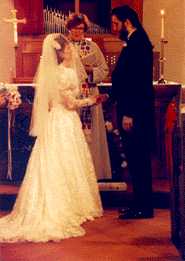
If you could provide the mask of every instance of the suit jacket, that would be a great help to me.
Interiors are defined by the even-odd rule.
[[[118,122],[118,126],[122,127],[121,126],[122,117],[127,116],[132,117],[134,121],[134,127],[139,131],[141,131],[151,139],[153,134],[154,122],[154,91],[152,82],[153,72],[153,53],[151,44],[146,36],[142,31],[136,30],[131,35],[127,42],[127,46],[123,48],[121,52],[114,70],[112,74],[112,88],[111,99],[117,102]]]

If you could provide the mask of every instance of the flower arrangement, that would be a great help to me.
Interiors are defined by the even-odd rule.
[[[5,107],[9,109],[10,110],[14,110],[18,108],[22,102],[21,100],[21,96],[19,92],[16,87],[12,88],[7,88],[6,85],[0,84],[0,107]]]
[[[18,108],[22,102],[21,100],[21,96],[18,90],[16,85],[11,85],[0,83],[0,107],[3,108],[7,108],[8,110],[8,162],[7,179],[13,180],[12,179],[12,156],[11,137],[11,129],[13,120],[15,116],[14,110]]]
[[[123,176],[122,175],[123,169],[127,168],[127,161],[125,153],[125,149],[123,145],[122,138],[120,132],[117,128],[114,127],[113,123],[109,120],[108,119],[105,123],[105,127],[107,132],[107,137],[111,156],[111,165],[112,169],[113,179],[120,180],[122,180]]]
[[[18,91],[14,89],[15,90],[9,90],[7,94],[7,106],[10,110],[14,110],[18,108],[22,102],[21,100],[21,96],[19,92]]]

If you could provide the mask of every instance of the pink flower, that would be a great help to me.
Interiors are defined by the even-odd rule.
[[[20,94],[17,90],[13,89],[12,90],[8,90],[6,98],[7,98],[7,108],[11,110],[13,110],[17,109],[20,105],[22,103]]]

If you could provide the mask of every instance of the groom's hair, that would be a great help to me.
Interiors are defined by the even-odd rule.
[[[133,9],[127,5],[121,5],[123,6],[119,6],[112,9],[111,15],[115,15],[119,20],[123,22],[127,20],[128,19],[137,30],[141,32],[143,36],[146,40],[147,41],[150,48],[154,48],[153,47],[148,36],[141,23],[138,16],[137,12]]]
[[[138,16],[135,10],[130,7],[127,5],[121,5],[123,6],[119,6],[112,9],[111,15],[116,15],[119,20],[124,22],[127,19],[129,19],[133,26],[137,28],[141,26]]]

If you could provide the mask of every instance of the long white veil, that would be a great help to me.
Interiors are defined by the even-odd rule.
[[[65,41],[68,41],[64,35],[60,34],[49,34],[44,40],[42,49],[42,53],[40,61],[35,78],[34,83],[35,81],[35,94],[33,107],[32,112],[30,128],[30,135],[40,137],[42,137],[47,123],[50,102],[54,99],[58,100],[60,99],[58,89],[59,82],[58,81],[58,63],[57,59],[56,50],[60,48],[59,43],[55,40],[59,37]],[[83,82],[86,78],[86,74],[82,64],[81,65],[80,59],[72,45],[71,47],[72,53],[71,58],[71,62],[70,64],[72,68],[76,70],[79,80],[79,82]]]

